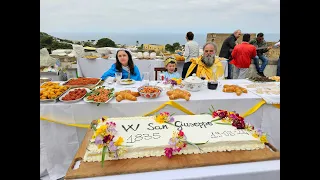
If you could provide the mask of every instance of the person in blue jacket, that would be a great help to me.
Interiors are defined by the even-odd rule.
[[[141,78],[140,73],[138,68],[133,62],[132,57],[129,51],[127,50],[121,49],[117,51],[116,56],[116,63],[113,64],[108,71],[105,72],[101,77],[102,80],[104,80],[108,77],[115,77],[115,73],[118,72],[122,72],[122,79],[132,79],[137,81],[141,81]]]

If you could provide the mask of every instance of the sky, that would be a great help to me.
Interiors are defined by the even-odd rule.
[[[190,31],[198,33],[206,33],[210,32],[221,33],[230,33],[237,29],[241,29],[244,32],[254,33],[259,32],[280,34],[280,0],[90,0],[40,0],[40,31],[48,33],[97,33],[101,32],[108,33],[184,33]]]

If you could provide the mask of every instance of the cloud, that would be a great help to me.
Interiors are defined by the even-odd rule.
[[[185,32],[191,30],[201,33],[212,32],[232,32],[236,29],[242,29],[248,32],[280,33],[280,0],[266,0],[262,1],[252,0],[181,0],[163,0],[159,1],[143,0],[94,0],[90,1],[84,0],[41,0],[40,5],[40,31],[51,32],[118,32],[133,33],[138,32],[142,33],[149,32]]]

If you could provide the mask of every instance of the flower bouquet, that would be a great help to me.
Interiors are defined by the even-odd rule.
[[[115,136],[117,132],[116,127],[116,123],[112,122],[105,122],[107,119],[106,117],[102,117],[102,118],[100,122],[100,118],[98,121],[93,121],[91,124],[91,129],[95,130],[94,131],[94,135],[93,133],[92,139],[94,142],[98,147],[100,150],[102,147],[102,155],[101,159],[102,167],[103,167],[106,154],[107,155],[113,158],[117,158],[125,153],[126,151],[125,147],[121,145],[124,141],[122,137],[120,135],[115,141]],[[97,126],[101,121],[106,123],[103,123],[103,125]]]

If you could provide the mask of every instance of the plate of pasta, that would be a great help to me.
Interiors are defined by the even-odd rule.
[[[97,103],[98,105],[102,103],[108,103],[114,96],[114,88],[108,88],[104,86],[97,86],[88,93],[85,95],[84,100],[85,102],[92,103]]]

